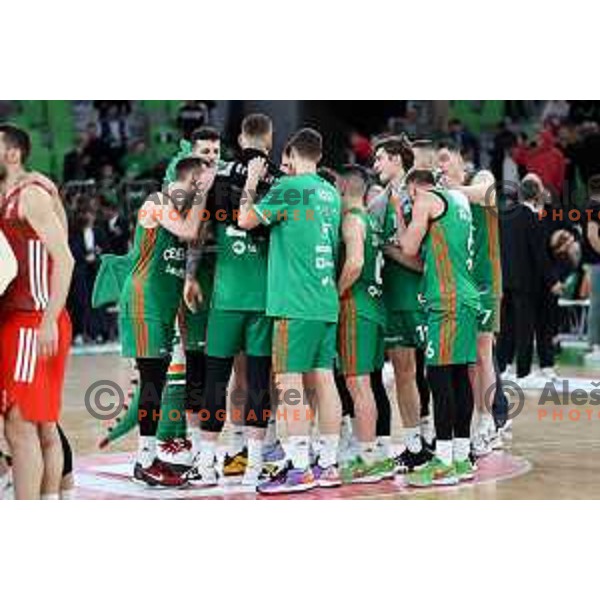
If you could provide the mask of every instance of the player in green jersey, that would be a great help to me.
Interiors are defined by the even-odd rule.
[[[477,318],[479,307],[479,295],[472,276],[472,218],[468,199],[462,193],[435,188],[433,173],[428,170],[413,170],[406,179],[407,190],[413,203],[411,222],[401,234],[400,243],[404,252],[413,257],[421,252],[424,262],[424,292],[427,303],[427,336],[426,357],[428,364],[428,377],[434,403],[434,414],[437,440],[435,455],[425,466],[407,476],[407,482],[414,486],[448,485],[473,477],[473,469],[469,460],[470,442],[470,426],[473,409],[473,394],[469,377],[469,367],[476,359]]]
[[[499,330],[499,314],[502,289],[498,223],[498,212],[495,204],[494,177],[489,171],[481,171],[472,178],[469,186],[465,186],[466,178],[465,165],[458,147],[448,144],[439,148],[438,161],[446,185],[461,190],[470,197],[473,222],[473,277],[480,296],[481,310],[478,318],[477,361],[471,371],[471,375],[475,404],[475,424],[472,443],[474,456],[484,456],[492,450],[492,445],[497,438],[494,420],[491,410],[492,404],[496,396],[496,383],[497,379],[494,361],[494,336]],[[483,196],[484,204],[475,203],[475,199],[480,201]]]
[[[273,339],[273,368],[288,432],[286,452],[288,459],[284,468],[257,488],[264,493],[278,493],[307,490],[316,486],[331,487],[341,484],[337,461],[341,413],[341,406],[333,375],[339,303],[336,281],[336,268],[341,220],[341,202],[337,189],[316,174],[322,151],[322,135],[311,129],[301,129],[288,142],[291,169],[294,174],[283,178],[258,204],[254,204],[257,185],[264,171],[264,159],[251,161],[245,191],[246,202],[242,203],[238,222],[242,228],[251,229],[262,223],[270,228],[267,298],[267,314],[275,319]],[[309,458],[309,430],[313,415],[307,399],[313,397],[318,407],[321,446],[317,462],[311,470]]]
[[[413,167],[414,153],[407,139],[401,136],[381,139],[376,145],[374,168],[382,183],[386,185],[386,196],[384,234],[387,244],[385,249],[386,261],[383,274],[385,303],[388,311],[386,341],[386,349],[394,369],[397,400],[403,425],[405,450],[397,459],[398,469],[402,471],[410,471],[426,462],[430,456],[422,442],[420,423],[420,400],[416,375],[416,350],[424,341],[425,326],[424,315],[419,299],[422,277],[422,267],[420,259],[406,256],[398,246],[398,233],[410,220],[410,201],[403,182],[406,172]]]
[[[201,485],[214,485],[217,481],[215,467],[217,441],[224,425],[226,410],[227,388],[236,356],[244,352],[247,377],[247,394],[232,394],[230,417],[234,423],[244,423],[248,448],[237,447],[232,454],[226,456],[223,471],[225,475],[244,475],[243,484],[256,486],[262,467],[262,448],[270,407],[270,385],[272,320],[265,315],[267,280],[267,261],[268,239],[266,229],[249,232],[238,228],[236,214],[239,210],[249,162],[255,157],[267,158],[272,145],[273,130],[271,119],[264,115],[249,115],[243,120],[239,139],[241,151],[240,159],[223,165],[219,170],[207,206],[218,250],[207,326],[205,418],[201,418],[200,451],[191,470],[184,476],[191,482]],[[271,169],[259,187],[259,194],[264,195],[275,180],[275,168]]]
[[[364,171],[358,167],[349,167],[343,172],[341,185],[343,210],[342,231],[344,254],[338,285],[340,297],[340,318],[338,336],[338,364],[353,404],[355,419],[355,434],[359,446],[358,451],[342,468],[342,478],[349,483],[378,482],[388,473],[393,474],[394,463],[380,460],[377,450],[376,432],[378,417],[377,403],[370,375],[382,368],[384,359],[384,336],[386,320],[386,310],[383,301],[383,242],[382,231],[376,219],[366,210],[365,203],[367,180]]]
[[[208,190],[212,184],[216,172],[201,159],[186,158],[179,161],[176,168],[176,181],[165,187],[164,191],[151,195],[140,208],[132,256],[132,269],[124,283],[120,298],[120,330],[123,356],[135,358],[140,375],[140,397],[138,417],[140,432],[138,455],[134,471],[134,480],[149,485],[177,486],[182,484],[181,479],[156,458],[156,433],[161,399],[168,369],[176,315],[180,305],[185,273],[185,248],[182,240],[193,239],[197,234]]]

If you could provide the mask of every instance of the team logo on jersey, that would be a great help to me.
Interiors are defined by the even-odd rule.
[[[183,248],[170,247],[164,251],[163,255],[163,259],[166,261],[173,260],[177,261],[181,261],[185,260],[185,249]]]
[[[232,252],[237,255],[241,255],[245,253],[246,251],[246,243],[240,240],[237,240],[232,244],[231,249],[232,247]]]

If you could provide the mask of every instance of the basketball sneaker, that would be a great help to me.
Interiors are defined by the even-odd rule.
[[[134,482],[146,485],[152,487],[171,487],[176,488],[185,486],[187,482],[178,474],[173,471],[168,464],[157,458],[156,457],[149,467],[144,468],[141,463],[136,462],[134,469],[133,480]]]
[[[395,457],[396,471],[398,473],[409,473],[420,468],[429,462],[432,458],[432,454],[423,445],[421,449],[418,453],[414,453],[406,449],[399,455]]]
[[[327,467],[323,467],[319,464],[319,460],[317,459],[312,468],[313,475],[319,487],[328,488],[337,487],[342,485],[342,481],[337,464],[334,464]]]
[[[455,464],[447,465],[437,457],[433,457],[427,464],[420,469],[406,475],[406,482],[409,486],[418,487],[443,486],[457,484],[459,480],[456,471]]]
[[[276,463],[281,461],[285,459],[285,452],[283,446],[278,438],[274,443],[270,444],[264,446],[263,453],[263,461],[266,463]]]
[[[216,486],[218,482],[217,472],[214,465],[210,466],[201,465],[199,461],[195,460],[193,466],[183,473],[182,478],[185,482],[191,484],[196,487],[203,487]]]
[[[480,458],[486,456],[492,452],[492,448],[489,440],[487,436],[481,432],[477,432],[474,436],[471,444],[472,448],[472,452],[475,458]]]
[[[264,494],[276,494],[300,492],[312,489],[317,486],[313,473],[310,467],[305,469],[299,469],[294,467],[290,460],[267,480],[259,484],[257,488],[258,492]]]
[[[470,460],[466,459],[467,460],[454,461],[454,467],[459,481],[466,481],[471,480],[474,478],[476,470]]]
[[[238,477],[243,475],[247,466],[248,461],[247,448],[243,448],[241,451],[231,456],[226,454],[224,458],[223,469],[223,475],[226,477]]]
[[[382,474],[379,470],[376,463],[367,464],[360,456],[356,456],[342,467],[341,472],[341,478],[344,484],[373,483],[380,482],[383,478]]]
[[[393,458],[386,458],[376,461],[373,466],[375,470],[381,475],[382,479],[393,479],[396,473],[396,464]]]
[[[193,461],[192,450],[192,442],[186,438],[168,438],[158,443],[158,457],[164,462],[170,465],[173,471],[181,474],[192,466]]]

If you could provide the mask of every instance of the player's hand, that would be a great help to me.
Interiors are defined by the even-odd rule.
[[[552,286],[550,290],[552,294],[553,294],[557,296],[563,295],[562,294],[564,290],[564,286],[562,282],[558,281]]]
[[[196,279],[186,276],[184,286],[184,291],[183,293],[184,301],[187,307],[191,312],[196,313],[198,309],[199,305],[201,305],[203,301],[203,294],[200,285]]]
[[[50,357],[56,355],[58,351],[58,340],[59,342],[58,326],[56,320],[48,319],[44,317],[41,322],[38,331],[38,355],[45,357]]]
[[[247,186],[250,188],[255,188],[258,182],[262,179],[266,173],[267,165],[266,160],[262,157],[256,157],[249,161],[248,165],[247,180]]]

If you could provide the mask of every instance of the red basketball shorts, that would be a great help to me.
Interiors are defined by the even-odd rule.
[[[67,360],[70,351],[72,332],[70,318],[64,309],[57,321],[59,338],[57,354],[50,357],[39,356],[37,340],[37,331],[43,316],[42,312],[13,312],[0,315],[0,414],[8,412],[15,404],[25,420],[36,422],[56,422],[59,418],[62,402],[63,387]]]

